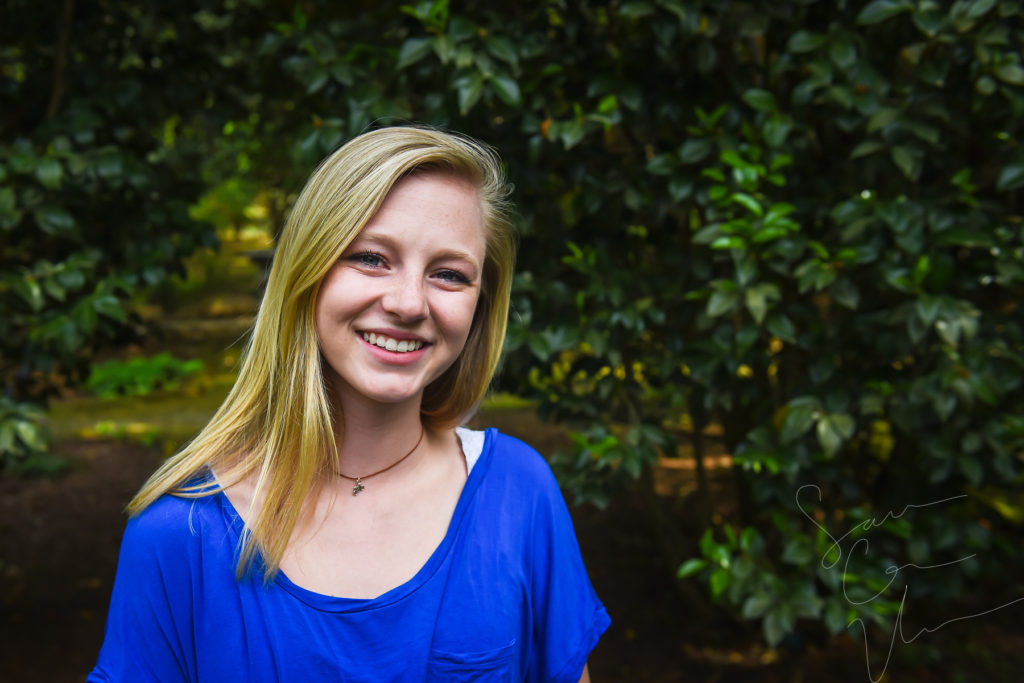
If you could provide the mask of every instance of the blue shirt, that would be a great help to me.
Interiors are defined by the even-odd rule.
[[[128,523],[122,545],[103,647],[88,681],[468,681],[578,681],[589,654],[610,622],[587,577],[568,511],[546,461],[526,444],[489,429],[478,460],[470,472],[444,539],[412,580],[372,599],[338,598],[315,593],[295,585],[281,571],[269,585],[259,570],[239,581],[235,577],[238,543],[243,523],[223,492],[192,500],[165,495]]]

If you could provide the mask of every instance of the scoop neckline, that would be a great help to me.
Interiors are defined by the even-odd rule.
[[[411,579],[373,598],[353,598],[327,595],[304,588],[295,583],[282,571],[278,571],[269,588],[278,587],[299,601],[316,610],[330,612],[357,612],[383,608],[400,601],[413,594],[429,581],[443,564],[453,545],[470,503],[488,467],[496,429],[492,427],[484,430],[484,444],[478,460],[470,471],[459,497],[444,537],[424,564]],[[237,546],[244,525],[242,518],[221,489],[216,495]],[[258,562],[252,581],[263,582],[262,568]]]

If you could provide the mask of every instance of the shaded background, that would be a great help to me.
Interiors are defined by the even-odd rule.
[[[498,147],[515,184],[521,247],[506,359],[495,392],[477,420],[522,436],[548,455],[571,502],[594,583],[613,616],[613,627],[593,655],[596,680],[865,680],[885,669],[891,634],[903,622],[887,669],[894,680],[1006,680],[1021,656],[1024,411],[1024,332],[1019,304],[1024,280],[1022,11],[1017,2],[685,2],[547,2],[497,9],[485,3],[179,2],[8,2],[0,20],[0,407],[2,629],[0,677],[12,680],[80,679],[98,647],[126,500],[156,463],[196,432],[229,388],[279,228],[307,173],[327,152],[368,127],[418,120],[466,132]]]

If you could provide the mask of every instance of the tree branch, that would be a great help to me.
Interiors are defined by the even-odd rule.
[[[74,0],[65,0],[63,10],[55,54],[53,81],[50,98],[46,111],[45,119],[52,119],[59,109],[64,89],[64,74],[66,70],[71,28],[74,6]]]

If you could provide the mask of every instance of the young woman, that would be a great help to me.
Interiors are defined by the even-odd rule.
[[[610,621],[587,578],[566,506],[545,461],[530,447],[493,429],[478,433],[460,427],[483,398],[497,364],[505,332],[514,250],[505,210],[508,189],[492,151],[464,137],[422,128],[385,128],[358,136],[322,162],[300,194],[279,242],[265,293],[237,382],[222,407],[194,441],[160,468],[131,502],[102,650],[89,681],[587,681],[586,659]]]

